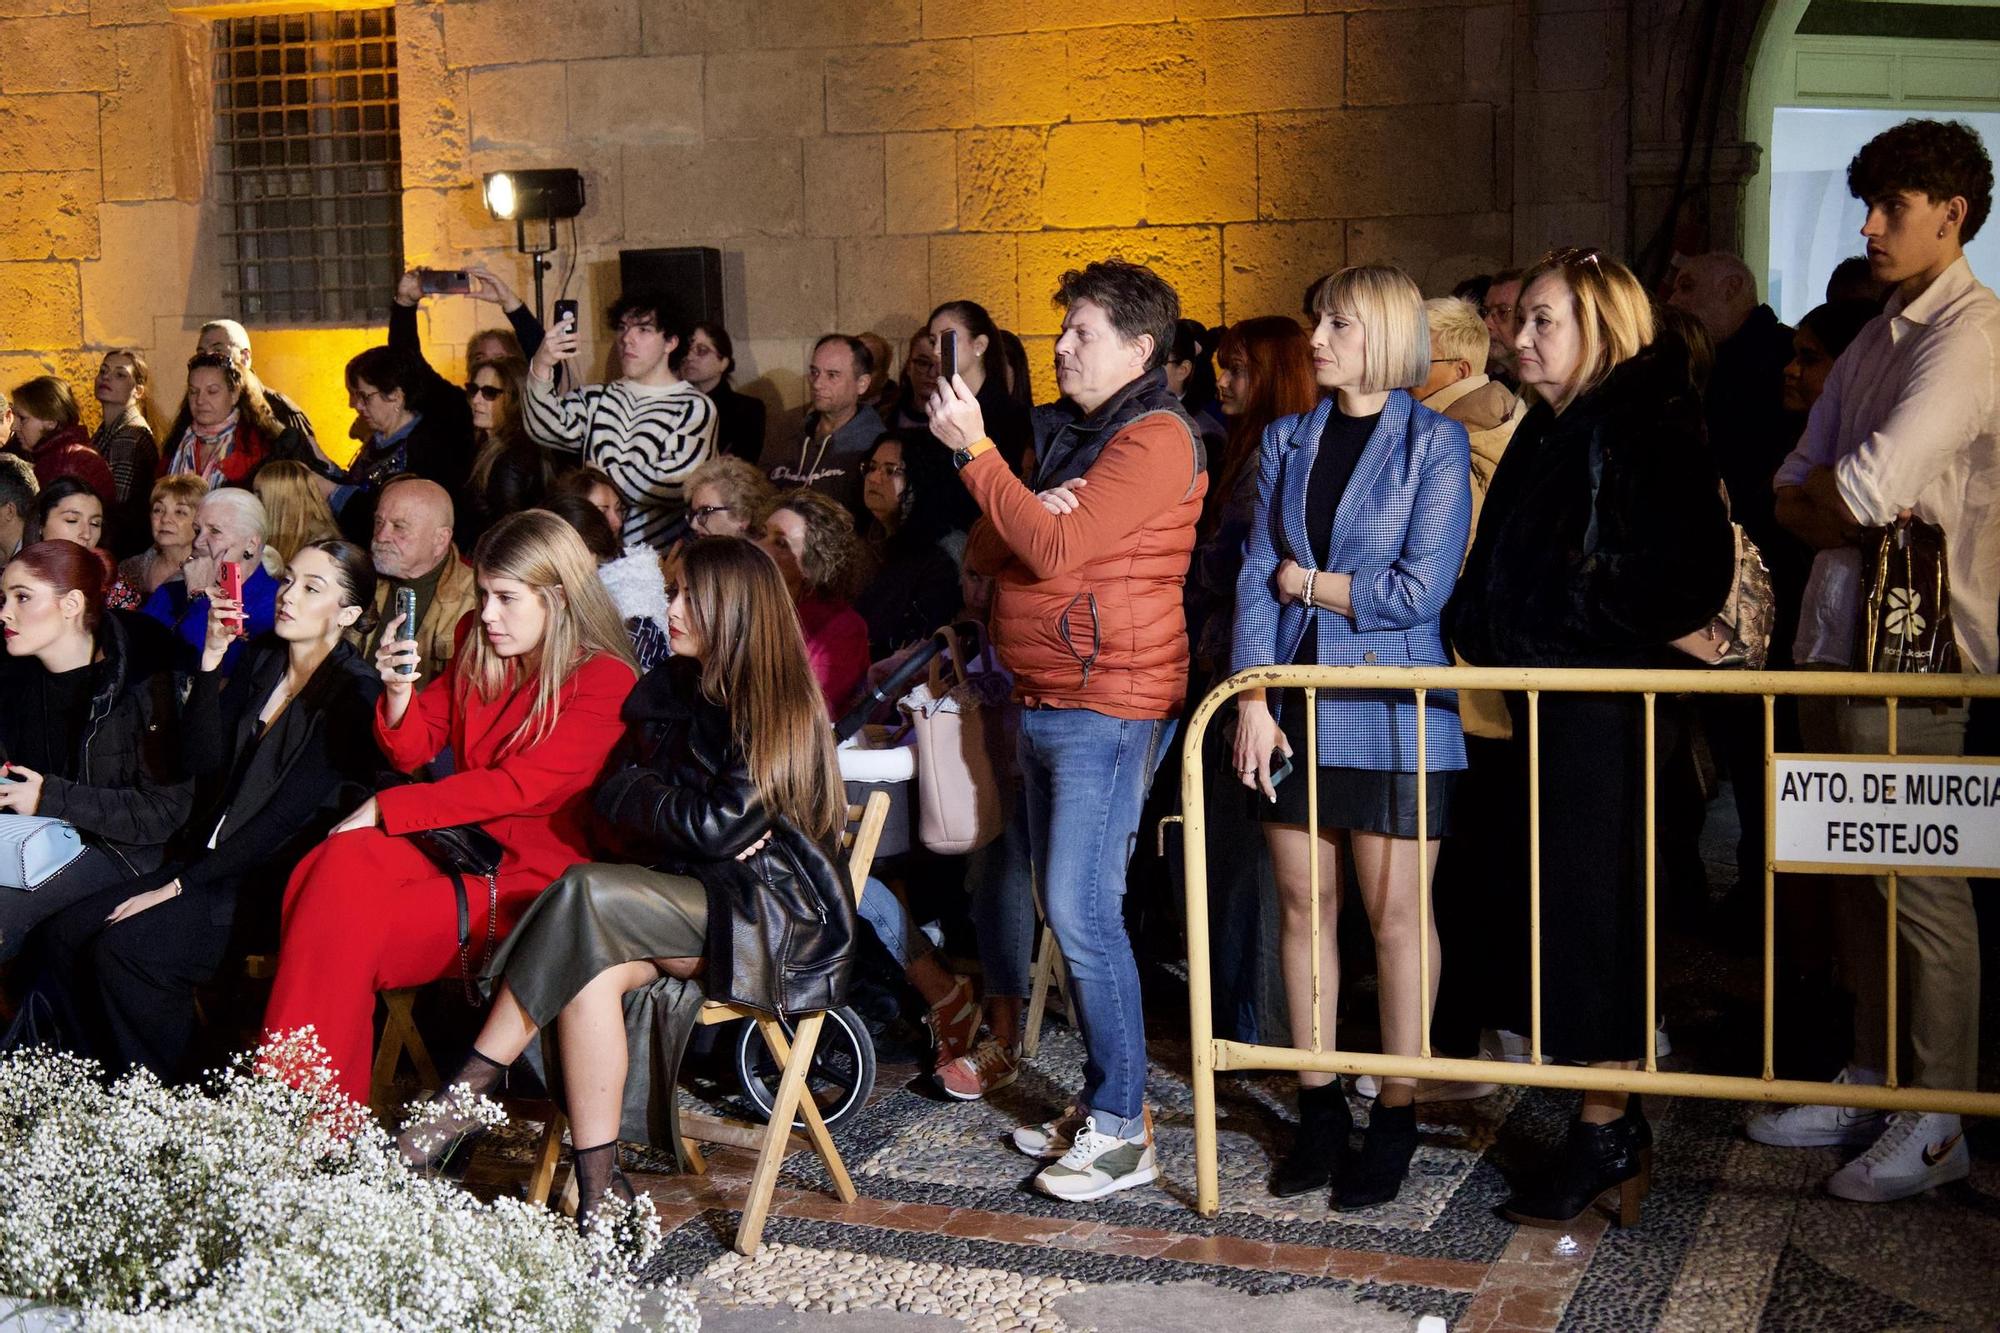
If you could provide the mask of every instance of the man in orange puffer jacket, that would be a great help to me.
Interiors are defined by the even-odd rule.
[[[1038,1189],[1059,1198],[1091,1201],[1158,1177],[1144,1099],[1146,1059],[1139,979],[1122,912],[1127,866],[1153,771],[1171,741],[1185,694],[1188,658],[1182,591],[1207,480],[1200,435],[1167,386],[1163,369],[1180,312],[1175,291],[1148,268],[1111,258],[1064,274],[1055,300],[1067,309],[1055,361],[1062,401],[1035,413],[1036,472],[1031,486],[1013,476],[986,434],[976,399],[958,378],[941,383],[929,406],[933,433],[953,451],[963,481],[985,515],[973,528],[964,556],[967,569],[996,578],[993,638],[1023,706],[1019,754],[1042,906],[1063,955],[1087,1053],[1083,1089],[1055,1121],[1016,1130],[1014,1144],[1033,1157],[1056,1158],[1035,1177]]]

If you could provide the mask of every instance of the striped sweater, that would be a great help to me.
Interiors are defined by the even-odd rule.
[[[580,456],[582,463],[606,471],[625,502],[626,518],[621,536],[624,545],[659,546],[667,529],[684,511],[686,478],[714,454],[717,414],[710,400],[686,380],[655,388],[623,380],[562,393],[530,374],[522,417],[529,437],[552,450]]]

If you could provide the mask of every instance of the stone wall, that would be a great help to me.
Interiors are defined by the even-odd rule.
[[[482,171],[565,164],[584,171],[590,201],[550,283],[551,299],[572,258],[594,366],[603,363],[602,312],[616,293],[619,249],[705,243],[725,252],[725,296],[743,381],[778,407],[798,406],[809,343],[823,331],[874,329],[898,345],[939,300],[970,295],[1025,337],[1042,388],[1057,318],[1048,296],[1063,267],[1113,252],[1152,263],[1177,284],[1189,315],[1209,321],[1296,310],[1306,282],[1340,263],[1382,259],[1406,265],[1430,291],[1561,242],[1619,242],[1625,235],[1628,20],[1624,0],[1520,0],[1512,5],[1405,0],[876,0],[425,0],[398,4],[407,257],[413,265],[484,260],[528,290],[527,263],[479,201]],[[208,163],[206,19],[227,7],[171,12],[158,0],[0,0],[0,35],[12,57],[0,71],[0,375],[47,362],[82,383],[98,348],[129,339],[160,349],[162,396],[178,397],[178,363],[202,317],[218,308],[220,269],[200,202]],[[363,336],[262,338],[258,368],[289,392],[332,383],[313,403],[324,434],[344,433],[337,357]],[[427,302],[427,339],[441,370],[458,371],[465,338],[495,312],[457,297]]]

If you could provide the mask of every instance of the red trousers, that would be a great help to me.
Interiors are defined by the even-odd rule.
[[[312,1025],[336,1072],[340,1089],[360,1104],[368,1101],[373,1060],[373,1019],[377,992],[424,984],[458,974],[457,903],[451,880],[409,841],[372,828],[339,833],[308,855],[292,874],[284,900],[278,967],[264,1025],[266,1037]],[[498,878],[498,939],[503,939],[553,877],[537,871],[503,869]],[[486,885],[468,879],[472,967],[479,967],[485,936]]]

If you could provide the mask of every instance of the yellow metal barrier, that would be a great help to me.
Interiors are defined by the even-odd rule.
[[[1888,1082],[1881,1087],[1776,1079],[1773,1064],[1775,874],[1774,711],[1777,696],[1853,697],[1885,700],[1889,755],[1895,755],[1899,700],[2000,698],[2000,676],[1923,676],[1834,672],[1658,671],[1371,666],[1276,666],[1243,671],[1216,686],[1194,709],[1183,736],[1182,810],[1199,1212],[1211,1216],[1219,1209],[1215,1075],[1218,1070],[1287,1070],[1487,1082],[1525,1086],[2000,1116],[2000,1093],[1897,1087],[1897,879],[1888,873]],[[1425,698],[1433,690],[1493,690],[1525,693],[1528,725],[1530,1058],[1528,1063],[1434,1057],[1430,1049],[1429,892],[1419,897],[1419,1003],[1423,1005],[1420,1055],[1413,1057],[1325,1049],[1320,1028],[1320,848],[1317,812],[1317,727],[1309,727],[1303,776],[1309,785],[1310,905],[1314,1008],[1310,1050],[1214,1039],[1210,977],[1202,741],[1210,722],[1227,702],[1248,689],[1303,688],[1310,718],[1320,689],[1394,691],[1412,694],[1416,706],[1417,828],[1427,828],[1427,787],[1422,768],[1426,737]],[[1656,1069],[1655,709],[1662,696],[1725,695],[1761,697],[1767,794],[1764,842],[1763,1057],[1761,1078],[1668,1072]],[[1545,693],[1632,694],[1643,698],[1646,808],[1644,1068],[1544,1064],[1541,1045],[1540,870],[1540,697]],[[1428,842],[1417,839],[1419,884],[1429,883]],[[1822,871],[1873,875],[1877,871],[1825,866]]]

